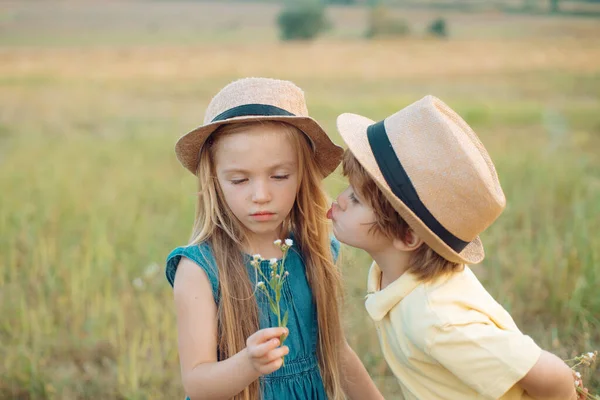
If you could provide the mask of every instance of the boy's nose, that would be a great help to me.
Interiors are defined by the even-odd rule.
[[[345,191],[341,193],[340,193],[337,198],[336,200],[338,207],[339,208],[344,211],[346,208],[347,202],[345,196],[346,191]]]

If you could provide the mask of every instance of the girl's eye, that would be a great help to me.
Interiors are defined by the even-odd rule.
[[[277,180],[284,180],[289,178],[289,174],[287,175],[276,175],[271,178],[273,178]]]
[[[359,202],[354,193],[351,193],[349,196],[350,199],[353,204],[359,204]]]
[[[247,179],[243,178],[245,179],[234,179],[230,181],[233,185],[237,185],[247,181]]]

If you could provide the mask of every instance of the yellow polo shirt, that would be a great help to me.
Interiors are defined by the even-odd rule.
[[[369,273],[366,309],[376,325],[382,351],[389,366],[399,381],[405,400],[459,400],[482,399],[519,400],[531,399],[516,383],[527,374],[541,356],[541,350],[531,338],[521,333],[507,311],[491,297],[469,268],[425,284],[417,281],[413,275],[406,273],[380,291],[381,270],[374,262]]]

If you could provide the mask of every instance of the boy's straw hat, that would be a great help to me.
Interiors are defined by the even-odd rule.
[[[352,153],[372,177],[385,196],[411,228],[435,251],[449,261],[470,264],[478,263],[484,259],[484,249],[479,236],[501,213],[505,206],[505,198],[494,166],[486,150],[474,132],[462,118],[448,106],[436,97],[427,96],[377,123],[365,117],[348,113],[340,115],[337,120],[338,130]]]
[[[324,177],[328,175],[340,164],[343,149],[332,142],[318,123],[313,118],[309,117],[303,91],[291,82],[287,81],[265,78],[246,78],[232,82],[224,87],[211,101],[207,108],[203,125],[181,137],[176,144],[175,150],[178,159],[184,167],[195,174],[199,161],[200,149],[208,137],[221,125],[235,123],[259,121],[278,121],[287,123],[298,128],[310,139],[317,164]]]

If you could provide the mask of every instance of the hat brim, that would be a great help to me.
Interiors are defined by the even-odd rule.
[[[199,161],[199,154],[202,146],[211,134],[221,126],[234,123],[252,122],[261,121],[275,121],[287,123],[299,129],[310,139],[317,164],[324,178],[332,173],[340,163],[343,153],[343,149],[332,142],[317,121],[309,117],[291,116],[241,116],[219,121],[201,126],[182,136],[177,142],[175,146],[176,155],[181,164],[195,175]]]
[[[472,241],[459,253],[452,249],[435,234],[393,193],[380,171],[368,141],[367,128],[376,122],[365,117],[349,113],[344,113],[337,118],[337,128],[342,138],[352,153],[374,180],[377,185],[399,214],[418,235],[436,252],[449,261],[466,264],[476,264],[482,261],[485,255],[484,248],[479,236]]]

